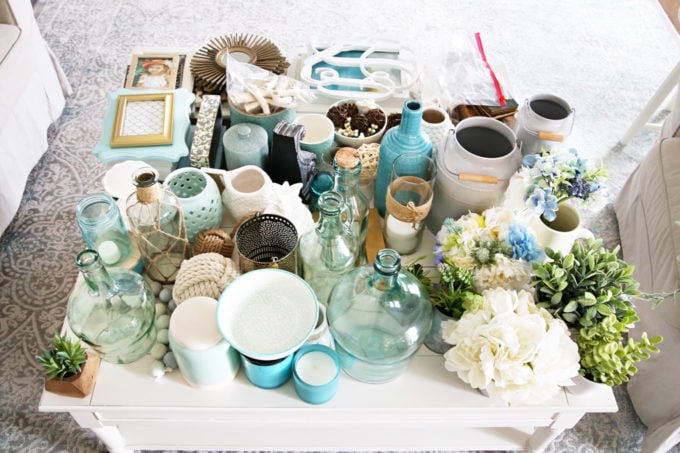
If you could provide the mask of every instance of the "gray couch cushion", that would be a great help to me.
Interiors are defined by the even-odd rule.
[[[640,283],[641,289],[646,292],[673,291],[680,287],[680,262],[676,259],[680,254],[680,227],[674,223],[680,219],[680,97],[671,115],[665,122],[660,138],[626,182],[614,204],[619,226],[623,256],[626,261],[636,266],[634,275]],[[632,377],[628,385],[628,392],[638,415],[649,429],[643,442],[643,451],[664,452],[680,441],[680,393],[677,389],[680,378],[680,367],[677,362],[680,357],[680,305],[667,301],[654,310],[648,302],[641,301],[636,305],[641,319],[630,336],[637,337],[644,331],[651,335],[660,334],[664,336],[660,354],[638,364],[638,373]]]

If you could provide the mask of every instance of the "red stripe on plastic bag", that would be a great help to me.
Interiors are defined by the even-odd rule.
[[[475,33],[475,37],[478,49],[482,58],[490,73],[496,92],[499,102],[499,106],[506,106],[506,101],[505,96],[504,96],[499,82],[492,68],[488,62],[485,54],[482,42],[480,32]]]

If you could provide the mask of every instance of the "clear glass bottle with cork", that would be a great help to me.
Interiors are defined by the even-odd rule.
[[[366,237],[368,224],[369,208],[369,201],[360,186],[360,179],[362,168],[362,163],[357,150],[350,147],[342,147],[336,153],[334,159],[334,185],[333,190],[343,195],[346,204],[352,216],[352,222],[351,226],[359,242],[358,246],[357,265],[363,264],[367,262],[366,250]]]
[[[183,261],[190,257],[190,247],[187,236],[185,223],[180,203],[176,196],[159,182],[157,171],[150,167],[145,167],[138,170],[132,177],[137,190],[128,197],[126,210],[130,223],[131,231],[138,245],[147,275],[153,280],[163,283],[173,283]]]

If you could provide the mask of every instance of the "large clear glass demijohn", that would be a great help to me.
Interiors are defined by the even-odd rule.
[[[382,249],[377,254],[373,265],[361,266],[342,276],[330,294],[327,315],[330,329],[335,341],[336,351],[340,357],[343,370],[357,380],[369,383],[384,383],[395,379],[403,373],[422,344],[431,326],[433,313],[430,300],[427,291],[414,275],[406,271],[402,271],[400,254],[392,249]]]
[[[78,254],[76,262],[83,278],[76,286],[69,300],[67,310],[67,321],[73,333],[100,354],[103,360],[114,363],[128,363],[136,361],[145,355],[156,342],[155,316],[155,302],[153,293],[149,285],[141,275],[123,268],[105,268],[97,252],[88,248]]]

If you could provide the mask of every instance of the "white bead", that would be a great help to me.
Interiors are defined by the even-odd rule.
[[[155,343],[153,347],[152,347],[150,351],[150,355],[155,359],[159,360],[163,358],[163,356],[167,353],[168,349],[168,348],[165,344],[161,343]]]
[[[170,317],[169,315],[165,314],[163,314],[156,319],[156,325],[157,329],[166,329],[169,327]]]
[[[169,330],[167,329],[160,329],[162,330],[158,330],[157,337],[157,342],[167,345],[169,342]]]
[[[152,377],[157,379],[158,378],[162,377],[165,373],[165,366],[163,362],[159,360],[155,360],[150,364],[149,371]]]
[[[163,287],[162,288],[162,284],[156,281],[151,281],[150,284],[150,286],[155,296],[158,296]]]
[[[164,288],[159,292],[158,297],[161,301],[162,302],[167,303],[172,297],[172,293],[171,289],[167,288]]]
[[[156,303],[155,305],[155,309],[156,317],[158,317],[164,314],[165,314],[167,309],[165,304],[161,303]]]

